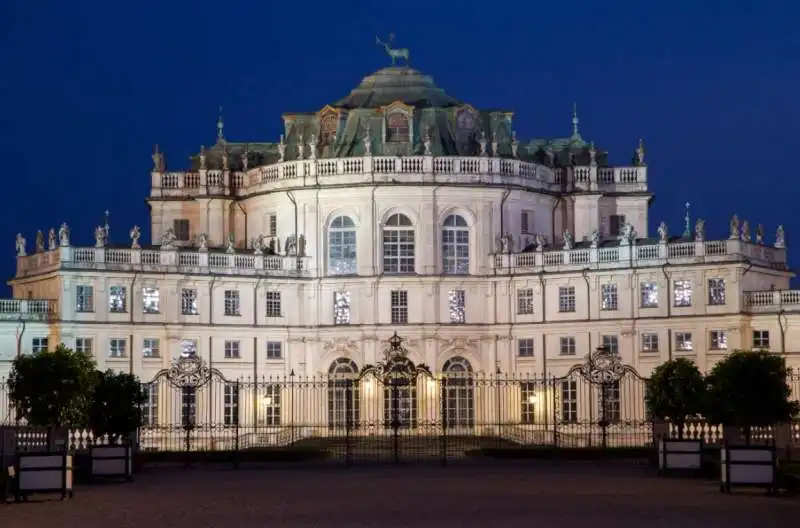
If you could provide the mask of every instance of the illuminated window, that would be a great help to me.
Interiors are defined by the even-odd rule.
[[[408,142],[410,137],[410,129],[408,116],[405,113],[396,111],[388,115],[386,122],[386,142]]]

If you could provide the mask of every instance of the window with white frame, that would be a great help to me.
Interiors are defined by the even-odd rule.
[[[266,301],[265,316],[271,318],[278,318],[282,317],[282,313],[281,292],[275,291],[267,291],[265,294]]]
[[[272,426],[281,426],[281,386],[278,384],[266,384],[261,390],[259,405],[259,411],[262,415],[259,425]]]
[[[160,340],[157,338],[144,338],[142,345],[142,357],[152,359],[161,357],[160,350]]]
[[[674,307],[688,307],[692,305],[693,288],[691,280],[676,280],[673,284],[673,289]]]
[[[86,285],[78,285],[76,288],[76,311],[80,313],[94,312],[94,304],[93,287]]]
[[[89,357],[93,357],[93,338],[79,337],[75,339],[75,351],[82,353]]]
[[[265,217],[265,230],[268,237],[277,237],[277,215],[274,213],[268,213]]]
[[[577,405],[578,399],[577,380],[565,380],[561,382],[561,419],[562,423],[575,423],[578,419],[578,412]]]
[[[123,286],[110,286],[108,294],[108,308],[110,313],[125,313],[127,305],[127,288]]]
[[[710,350],[728,350],[728,336],[726,331],[722,330],[711,330],[709,336]]]
[[[197,341],[192,339],[183,339],[180,344],[181,350],[180,348],[181,357],[188,358],[192,358],[197,356]]]
[[[710,305],[720,306],[726,304],[726,293],[725,280],[721,278],[713,278],[708,280],[708,296],[709,294],[708,303]]]
[[[125,358],[127,354],[127,340],[124,338],[110,338],[109,341],[109,349],[108,358]]]
[[[640,308],[654,308],[658,307],[659,300],[658,297],[658,287],[657,283],[651,282],[645,282],[640,284]]]
[[[689,332],[675,332],[675,349],[678,351],[692,351],[693,347],[692,334]]]
[[[410,219],[405,215],[398,213],[388,218],[383,228],[383,272],[387,274],[407,274],[415,272],[415,234],[414,227]]]
[[[223,402],[223,418],[225,426],[235,426],[239,424],[239,411],[240,395],[239,384],[234,382],[229,382],[224,385]]]
[[[575,287],[571,286],[559,287],[559,312],[576,312],[576,304]]]
[[[266,341],[266,359],[271,360],[279,360],[283,358],[282,349],[282,342],[278,341]]]
[[[537,394],[535,382],[520,382],[521,400],[521,423],[528,425],[535,424],[535,409]]]
[[[518,341],[518,357],[534,357],[534,338],[519,338]]]
[[[237,316],[241,315],[240,308],[240,298],[238,290],[224,290],[224,315],[229,316]]]
[[[601,310],[613,311],[618,309],[618,289],[617,284],[610,283],[601,285]]]
[[[141,413],[142,425],[147,426],[154,426],[158,424],[158,385],[155,383],[143,383],[141,387],[144,398],[141,408]]]
[[[534,312],[534,291],[531,287],[517,290],[517,299],[518,315],[532,315]]]
[[[393,324],[408,324],[408,292],[405,290],[393,290],[390,294],[390,298],[391,306],[390,304],[391,322]]]
[[[160,293],[157,288],[149,287],[144,287],[142,290],[142,301],[143,313],[148,314],[157,314],[160,310]]]
[[[465,305],[465,290],[449,290],[448,295],[449,317],[450,323],[457,323],[462,324],[466,322]]]
[[[528,210],[524,210],[520,212],[520,235],[529,235],[534,234],[534,227],[533,225],[534,215],[533,211]]]
[[[192,288],[183,288],[181,291],[181,311],[182,315],[198,315],[198,297],[197,290]]]
[[[334,312],[333,317],[335,325],[347,325],[351,323],[351,296],[349,292],[345,291],[341,291],[337,292],[334,292]]]
[[[333,275],[353,275],[357,273],[357,233],[354,221],[349,216],[340,216],[333,219],[330,224],[328,230],[328,274]]]
[[[641,334],[641,353],[655,353],[659,352],[659,337],[657,333],[647,332]]]
[[[610,354],[619,354],[619,341],[618,336],[614,335],[605,335],[601,337],[602,341],[602,347],[606,348]]]
[[[453,214],[444,219],[442,230],[442,245],[443,273],[448,274],[457,274],[461,275],[469,273],[469,228],[467,222],[462,216]]]
[[[576,342],[575,337],[571,336],[560,337],[559,355],[564,356],[572,356],[576,355]]]
[[[770,349],[770,335],[768,330],[754,330],[752,335],[753,347],[755,349]]]
[[[240,359],[240,341],[236,340],[226,340],[224,343],[224,357],[227,359]]]
[[[32,337],[32,354],[37,354],[42,352],[46,352],[48,349],[48,337]]]

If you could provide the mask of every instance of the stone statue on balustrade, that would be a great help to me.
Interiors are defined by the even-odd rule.
[[[309,160],[315,160],[317,156],[317,142],[315,134],[311,134],[309,144],[308,142],[309,152]]]
[[[589,153],[590,159],[590,165],[594,166],[597,165],[597,151],[593,142],[590,145]]]
[[[636,234],[632,224],[627,222],[623,225],[621,234],[619,238],[621,245],[630,245],[635,238]]]
[[[733,215],[730,221],[729,239],[733,240],[738,239],[740,235],[739,231],[740,223],[737,215]]]
[[[48,250],[51,251],[55,251],[58,246],[57,241],[57,237],[56,232],[54,228],[50,228],[50,229],[48,233]]]
[[[227,254],[231,254],[235,253],[235,239],[233,234],[232,233],[228,235],[226,243],[226,247],[225,251]]]
[[[280,247],[280,243],[278,237],[272,237],[269,241],[267,248],[267,255],[277,255]]]
[[[659,235],[659,241],[662,243],[666,243],[668,240],[668,228],[666,222],[662,221],[659,225],[657,230]]]
[[[776,238],[775,242],[774,247],[780,249],[785,248],[785,236],[784,227],[781,225],[779,225],[776,231]]]
[[[68,226],[65,221],[61,225],[58,231],[59,241],[59,245],[62,247],[68,247],[70,244],[70,231]]]
[[[746,242],[750,242],[751,240],[749,221],[745,220],[742,222],[741,231],[741,240]]]
[[[512,157],[514,158],[518,158],[518,152],[519,142],[517,139],[516,135],[516,131],[512,131],[511,147]]]
[[[163,233],[161,237],[161,242],[160,249],[165,250],[171,250],[176,248],[175,241],[176,243],[177,237],[173,228],[169,226]]]
[[[365,126],[364,132],[364,136],[362,140],[364,148],[364,152],[365,156],[371,156],[372,139],[371,134],[371,126],[368,120]]]
[[[247,171],[248,170],[249,162],[249,152],[247,144],[246,144],[240,158],[241,162],[242,169],[243,171]]]
[[[281,134],[279,144],[278,143],[279,162],[284,162],[285,160],[286,149],[286,145],[283,134]]]
[[[140,249],[141,247],[139,242],[141,235],[141,230],[138,225],[134,225],[129,232],[129,234],[131,241],[131,249]]]
[[[304,137],[301,133],[298,138],[297,149],[298,154],[296,159],[300,160],[304,159]]]
[[[202,170],[206,170],[207,168],[206,162],[207,158],[204,145],[201,145],[200,150],[199,158],[200,164],[199,169]]]
[[[432,142],[429,128],[427,128],[425,133],[423,142],[424,152],[423,154],[426,156],[432,156]]]
[[[105,229],[101,226],[97,225],[94,231],[95,245],[96,248],[101,248],[105,247],[106,242]]]
[[[534,239],[535,243],[537,247],[536,250],[540,252],[543,251],[543,250],[546,245],[546,241],[545,236],[541,233],[536,233]]]
[[[165,169],[165,164],[164,155],[159,149],[158,145],[156,145],[152,156],[153,164],[153,172],[163,172]]]
[[[499,253],[509,253],[513,251],[513,236],[509,233],[505,233],[498,237],[497,244]]]
[[[297,256],[301,257],[305,257],[306,255],[306,238],[304,234],[300,234],[298,238]]]
[[[756,238],[756,244],[761,245],[763,245],[764,241],[764,229],[762,224],[758,224],[756,228],[755,234]]]
[[[228,171],[229,169],[229,157],[227,149],[227,147],[223,145],[221,158],[222,162],[222,170],[224,171]]]
[[[545,151],[546,159],[548,167],[552,167],[551,168],[555,166],[555,154],[551,146],[548,145],[548,146]]]
[[[253,250],[253,254],[257,256],[263,254],[264,238],[263,234],[256,237],[252,237],[250,243]]]
[[[295,256],[297,249],[297,239],[295,234],[287,236],[285,241],[284,248],[284,254],[287,256]]]
[[[565,230],[563,234],[563,250],[571,250],[574,246],[574,240],[573,236],[569,230]]]
[[[22,256],[26,256],[26,241],[22,234],[18,233],[15,240],[16,246],[16,255],[21,257]]]
[[[703,242],[705,239],[705,221],[702,219],[697,219],[695,227],[695,241],[699,242]]]
[[[598,247],[599,243],[600,236],[598,230],[594,229],[591,234],[591,241],[590,246],[592,249],[596,249]]]
[[[36,253],[40,253],[44,252],[44,236],[41,230],[38,230],[36,235],[35,244],[35,249]]]
[[[486,137],[484,132],[481,132],[481,134],[478,142],[480,150],[479,153],[480,156],[487,156],[487,142]]]
[[[645,152],[643,139],[640,138],[638,145],[635,151],[635,160],[637,165],[641,166],[645,164]]]
[[[496,134],[492,134],[491,150],[491,154],[494,158],[498,156],[498,151],[499,145]]]
[[[205,233],[200,233],[198,236],[198,251],[203,252],[207,252],[208,250],[208,235]]]

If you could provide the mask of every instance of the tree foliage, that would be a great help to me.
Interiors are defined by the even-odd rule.
[[[735,351],[722,361],[716,364],[708,378],[709,401],[706,416],[710,422],[743,428],[748,442],[751,428],[755,426],[770,426],[791,420],[798,412],[798,402],[790,400],[791,390],[787,382],[787,370],[784,358],[765,351]]]
[[[666,362],[655,368],[652,375],[646,382],[646,404],[653,417],[663,420],[667,420],[675,424],[678,430],[678,437],[682,438],[687,420],[703,414],[707,396],[706,383],[702,374],[693,362],[685,358],[678,358]]]
[[[139,379],[130,373],[97,372],[94,395],[89,414],[89,427],[96,436],[109,435],[110,438],[125,437],[138,428],[141,423],[141,406],[144,402],[144,396]]]
[[[93,360],[83,352],[76,352],[60,343],[55,350],[32,355],[22,355],[15,359],[7,382],[10,401],[26,421],[32,425],[57,428],[65,425],[76,426],[85,426],[89,406],[92,399],[95,380],[95,366]]]

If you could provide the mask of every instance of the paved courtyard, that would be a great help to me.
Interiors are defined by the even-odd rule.
[[[529,464],[518,466],[431,468],[384,468],[252,470],[175,469],[139,474],[133,484],[85,486],[77,490],[74,500],[0,506],[0,526],[12,528],[92,528],[96,527],[179,528],[255,528],[265,526],[396,527],[487,526],[501,525],[527,527],[558,522],[597,528],[656,526],[690,528],[787,526],[795,523],[800,510],[799,500],[767,497],[756,494],[722,495],[711,481],[658,479],[642,467],[599,467],[587,464],[553,466]]]

